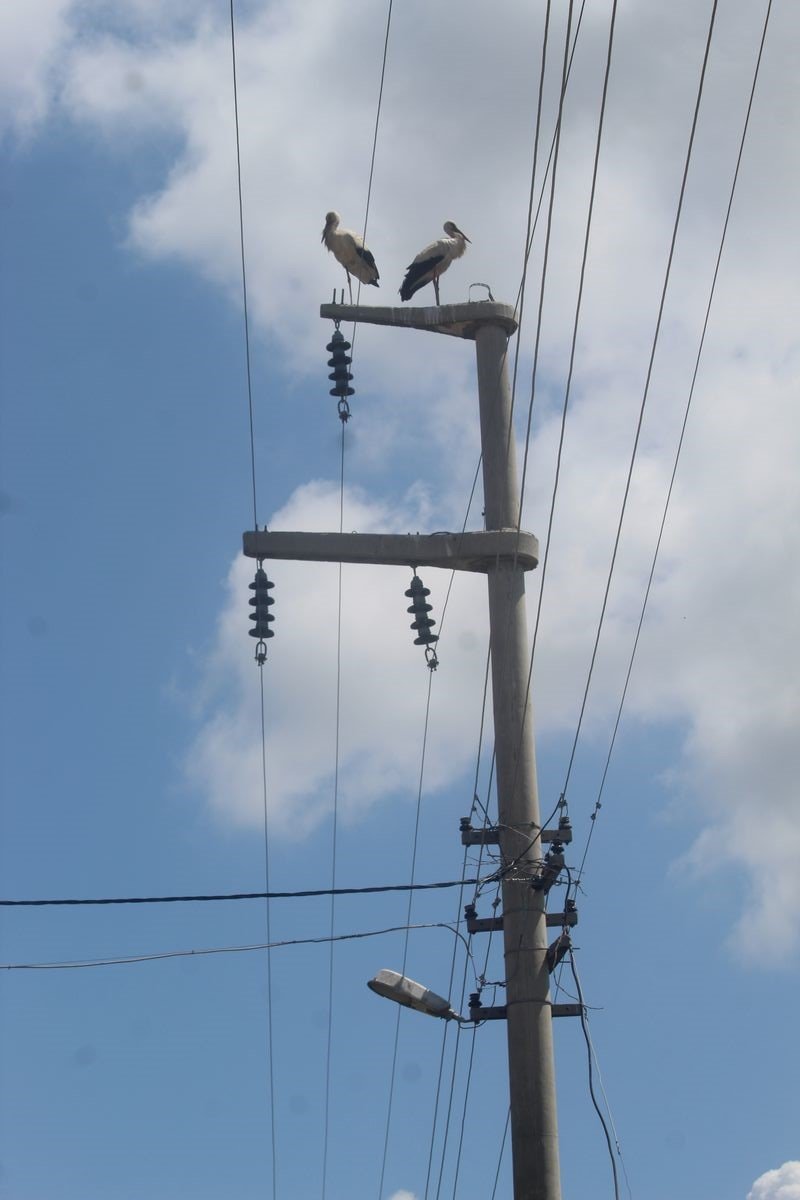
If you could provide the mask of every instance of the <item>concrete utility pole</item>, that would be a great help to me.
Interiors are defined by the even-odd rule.
[[[517,328],[512,308],[491,301],[421,309],[323,305],[322,318],[422,329],[476,341],[485,506],[485,530],[464,535],[350,535],[254,532],[244,535],[245,554],[255,558],[284,558],[438,566],[486,573],[488,582],[498,811],[498,826],[492,837],[475,830],[462,840],[498,842],[507,873],[502,884],[503,918],[473,923],[475,928],[503,927],[507,1001],[504,1009],[475,1011],[475,1019],[502,1016],[507,1020],[514,1200],[561,1200],[551,1017],[565,1014],[575,1006],[554,1006],[550,1003],[545,904],[546,888],[534,886],[542,875],[542,843],[531,712],[528,696],[529,652],[525,603],[524,573],[536,565],[539,549],[532,534],[519,532],[519,491],[506,359],[509,338]],[[546,841],[557,840],[550,830],[545,832]]]
[[[545,892],[531,886],[542,857],[539,808],[531,709],[528,697],[529,651],[526,620],[524,569],[514,561],[501,561],[488,572],[491,658],[499,830],[503,862],[517,864],[502,886],[511,1130],[515,1200],[560,1200],[559,1166],[555,1078],[546,939]],[[487,322],[477,327],[476,334],[486,529],[516,527],[520,520],[515,441],[511,420],[511,400],[506,362],[508,336],[501,326]]]

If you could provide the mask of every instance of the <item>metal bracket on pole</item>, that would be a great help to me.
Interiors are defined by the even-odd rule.
[[[466,916],[467,933],[472,934],[503,931],[503,916],[480,918],[476,916]],[[552,928],[575,927],[578,922],[578,908],[571,908],[564,912],[547,912],[546,917],[546,928]]]
[[[488,826],[478,829],[473,828],[469,818],[462,818],[460,828],[462,845],[487,845],[498,844],[500,839],[500,829],[496,826]],[[572,830],[571,826],[560,826],[556,829],[542,829],[539,836],[543,843],[561,842],[566,844],[572,842]]]
[[[484,1006],[479,1003],[476,1005],[470,1004],[469,1011],[471,1020],[477,1024],[486,1021],[507,1019],[507,1006]],[[582,1005],[578,1003],[550,1003],[551,1017],[556,1018],[572,1016],[580,1016],[582,1012]]]

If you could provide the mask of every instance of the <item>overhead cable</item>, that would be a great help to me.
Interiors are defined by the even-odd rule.
[[[743,128],[714,270],[691,382],[658,534],[642,605],[607,755],[591,819],[589,832],[578,872],[578,880],[581,878],[594,831],[626,698],[652,587],[683,445],[701,360],[737,183],[750,119],[773,0],[769,0],[767,7]]]
[[[574,954],[570,953],[569,960],[580,1004],[580,1018],[583,1035],[587,1046],[588,1062],[588,1083],[591,1101],[601,1123],[612,1167],[613,1181],[615,1200],[619,1200],[619,1182],[611,1135],[603,1113],[599,1105],[595,1094],[593,1077],[595,1056],[589,1032],[582,990],[575,963]],[[615,1138],[617,1153],[621,1157],[621,1149],[615,1132]]]
[[[412,847],[410,883],[405,887],[409,894],[407,909],[401,973],[405,976],[409,943],[410,924],[417,856],[422,795],[430,715],[431,697],[434,674],[431,670],[428,674],[427,693],[419,771],[418,789]],[[396,1018],[389,1086],[387,1112],[378,1191],[378,1200],[382,1198],[387,1161],[390,1132],[393,1109],[400,1027],[402,1008],[398,1007]]]
[[[528,683],[529,688],[531,678],[547,572],[548,560],[556,501],[559,483],[566,424],[573,376],[578,332],[585,280],[591,229],[593,217],[603,130],[611,65],[618,0],[614,0],[610,20],[606,62],[593,164],[590,195],[585,229],[577,298],[572,333],[568,373],[563,404],[555,473],[545,540],[537,608],[531,647],[531,659]],[[524,495],[524,475],[519,503],[521,514]]]
[[[230,33],[236,157],[237,183],[246,373],[248,406],[251,479],[254,529],[258,529],[253,396],[246,263],[239,116],[234,0],[230,0]],[[277,1171],[272,1006],[272,970],[270,954],[266,954],[266,988],[269,1116],[270,1128],[272,1200],[277,1196]],[[265,893],[270,892],[266,751],[263,668],[266,654],[257,656],[259,667],[262,792],[264,820]],[[267,942],[271,942],[271,932],[269,898],[265,897],[265,915]]]
[[[292,891],[271,891],[207,894],[124,897],[51,899],[0,899],[0,907],[34,907],[85,906],[195,902],[210,902],[273,899],[286,899],[322,897],[333,895],[355,895],[440,889],[480,884],[488,881],[473,878],[427,883],[416,883],[339,888],[311,889]]]
[[[624,520],[650,386],[655,356],[658,344],[685,193],[710,51],[718,2],[714,0],[709,26],[687,150],[663,283],[654,335],[651,347],[647,371],[614,544],[600,615],[577,725],[561,795],[566,795],[579,739],[606,611]]]
[[[230,18],[232,73],[234,108],[239,222],[242,289],[248,406],[250,446],[252,496],[254,529],[258,529],[257,514],[254,420],[251,362],[245,246],[239,120],[234,12],[234,0],[230,0]]]
[[[136,955],[77,960],[19,963],[0,963],[0,970],[39,970],[74,969],[133,964],[178,958],[203,957],[215,955],[264,951],[292,946],[327,943],[331,940],[330,935],[242,945],[158,952]],[[363,939],[408,930],[407,926],[399,925],[376,930],[364,931],[335,935],[333,940],[340,941]],[[446,929],[463,941],[467,941],[457,928],[445,922],[419,924],[411,928],[417,929]]]

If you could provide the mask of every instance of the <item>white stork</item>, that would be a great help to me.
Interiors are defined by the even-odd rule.
[[[408,268],[400,292],[401,300],[408,301],[417,291],[430,282],[433,282],[437,306],[440,302],[438,280],[442,273],[447,270],[453,260],[462,256],[470,239],[451,221],[446,221],[443,228],[446,236],[425,247],[415,258]]]
[[[363,239],[354,232],[340,228],[340,214],[334,211],[326,213],[325,226],[322,233],[322,241],[346,271],[351,305],[352,299],[351,274],[364,284],[378,286],[379,273],[373,255],[364,245]]]

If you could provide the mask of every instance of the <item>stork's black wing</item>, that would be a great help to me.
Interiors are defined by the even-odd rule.
[[[445,254],[441,253],[412,263],[409,267],[400,290],[401,300],[407,301],[422,287],[430,282],[437,267],[445,258]]]
[[[360,259],[363,260],[370,269],[375,271],[376,280],[379,278],[378,268],[377,268],[373,254],[365,247],[356,245],[355,248],[357,254]]]

